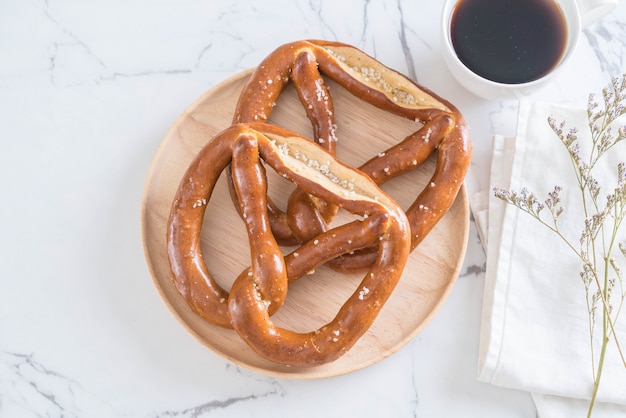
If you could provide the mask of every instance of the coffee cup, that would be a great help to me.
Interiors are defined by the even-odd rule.
[[[520,0],[445,0],[442,15],[442,35],[444,60],[455,79],[465,88],[479,97],[490,99],[511,99],[524,97],[539,90],[569,61],[576,48],[583,29],[599,20],[616,7],[618,0],[538,0],[534,1]],[[537,10],[538,7],[550,7],[550,10]],[[542,21],[551,15],[554,21]],[[517,6],[526,9],[516,11]]]

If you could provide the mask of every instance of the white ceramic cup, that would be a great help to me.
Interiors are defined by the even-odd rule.
[[[454,9],[459,0],[445,0],[442,15],[442,26],[443,54],[445,62],[455,79],[468,90],[478,96],[488,99],[511,99],[524,97],[535,92],[547,83],[570,58],[576,47],[583,29],[599,20],[616,7],[618,0],[555,0],[562,10],[567,25],[567,43],[561,61],[548,74],[534,81],[516,84],[509,84],[492,81],[482,77],[473,72],[464,65],[458,57],[453,46],[450,33],[451,19]]]

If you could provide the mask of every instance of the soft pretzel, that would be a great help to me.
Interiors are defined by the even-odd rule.
[[[406,211],[411,225],[413,250],[445,214],[454,201],[469,167],[471,155],[471,145],[466,124],[460,112],[450,103],[352,46],[337,42],[312,40],[286,44],[278,48],[259,65],[244,88],[237,104],[233,122],[267,122],[279,96],[289,83],[293,82],[313,127],[313,139],[331,153],[335,152],[335,124],[332,100],[322,76],[326,76],[345,88],[356,97],[391,113],[416,121],[417,131],[392,148],[375,156],[359,168],[379,185],[394,177],[416,168],[437,151],[436,169],[426,188],[416,196],[414,203]],[[289,199],[286,212],[281,211],[275,203],[268,201],[269,216],[275,236],[282,245],[306,242],[327,229],[336,212],[336,207],[297,189]],[[376,257],[375,247],[336,259],[329,264],[340,270],[357,270],[371,265]]]
[[[394,288],[401,275],[410,251],[410,225],[402,209],[368,177],[356,170],[339,162],[330,154],[314,143],[279,127],[262,124],[235,124],[214,137],[199,153],[186,171],[175,196],[168,224],[167,243],[169,260],[176,288],[194,311],[212,323],[224,327],[233,327],[252,349],[267,359],[292,366],[309,367],[333,361],[347,351],[370,327]],[[302,276],[319,265],[343,255],[372,245],[376,247],[377,257],[359,286],[340,309],[335,318],[321,328],[305,333],[298,333],[276,326],[270,317],[283,303],[287,295],[288,283]],[[233,189],[247,230],[251,254],[251,265],[236,278],[229,292],[218,285],[208,270],[200,245],[200,235],[206,207],[220,174],[230,163]],[[354,214],[355,220],[327,231],[287,255],[283,256],[271,230],[267,210],[267,183],[261,158],[265,164],[309,194]]]

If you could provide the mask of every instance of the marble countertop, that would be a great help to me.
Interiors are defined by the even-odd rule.
[[[492,135],[515,133],[517,101],[485,101],[461,89],[446,69],[440,51],[439,17],[442,1],[297,0],[293,1],[89,1],[33,0],[0,2],[0,188],[2,192],[0,254],[0,417],[63,416],[67,417],[350,416],[526,418],[537,416],[530,395],[478,382],[476,376],[485,257],[472,222],[465,261],[458,282],[442,309],[422,333],[394,355],[370,367],[347,375],[319,380],[292,380],[268,377],[237,367],[201,346],[171,315],[154,287],[144,259],[140,230],[141,193],[151,160],[169,127],[190,103],[221,80],[255,65],[281,43],[306,38],[323,38],[352,44],[456,103],[471,127],[475,153],[467,183],[470,192],[487,185]],[[626,71],[626,4],[622,2],[611,16],[585,30],[573,58],[553,82],[532,99],[579,104],[608,83],[609,77]]]

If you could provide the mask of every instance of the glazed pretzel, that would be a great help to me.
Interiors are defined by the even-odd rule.
[[[335,121],[332,100],[322,76],[332,79],[356,97],[381,109],[417,122],[419,129],[398,144],[366,162],[360,169],[379,185],[394,177],[416,168],[437,151],[436,169],[426,188],[416,198],[414,202],[406,211],[411,225],[412,250],[419,244],[453,204],[469,166],[471,155],[471,145],[466,124],[460,112],[450,103],[352,46],[336,42],[311,40],[285,44],[274,51],[259,65],[243,89],[236,107],[233,122],[267,122],[280,95],[289,83],[293,83],[313,127],[313,139],[330,153],[335,154]],[[273,231],[279,243],[289,245],[308,241],[327,229],[336,212],[336,207],[297,189],[289,199],[286,212],[281,211],[273,202],[268,201],[268,209]],[[344,256],[329,264],[340,270],[357,270],[371,265],[376,257],[375,248]]]
[[[213,324],[233,328],[259,355],[276,362],[294,366],[309,367],[333,361],[347,351],[370,327],[400,278],[410,251],[410,228],[404,212],[370,178],[338,161],[316,144],[281,128],[267,124],[235,124],[213,138],[198,154],[185,173],[175,196],[168,224],[167,249],[175,286],[192,310]],[[320,265],[339,256],[372,245],[376,246],[378,256],[358,287],[341,308],[334,319],[319,329],[306,333],[298,333],[278,327],[269,317],[281,307],[287,295],[288,284]],[[233,187],[247,231],[251,254],[251,266],[238,276],[229,292],[219,286],[209,272],[200,247],[200,234],[206,208],[220,173],[230,165]],[[305,192],[346,210],[359,218],[321,234],[314,240],[304,244],[287,256],[283,256],[271,230],[267,210],[267,182],[264,166],[259,159]],[[315,164],[310,161],[323,162],[323,168]]]

